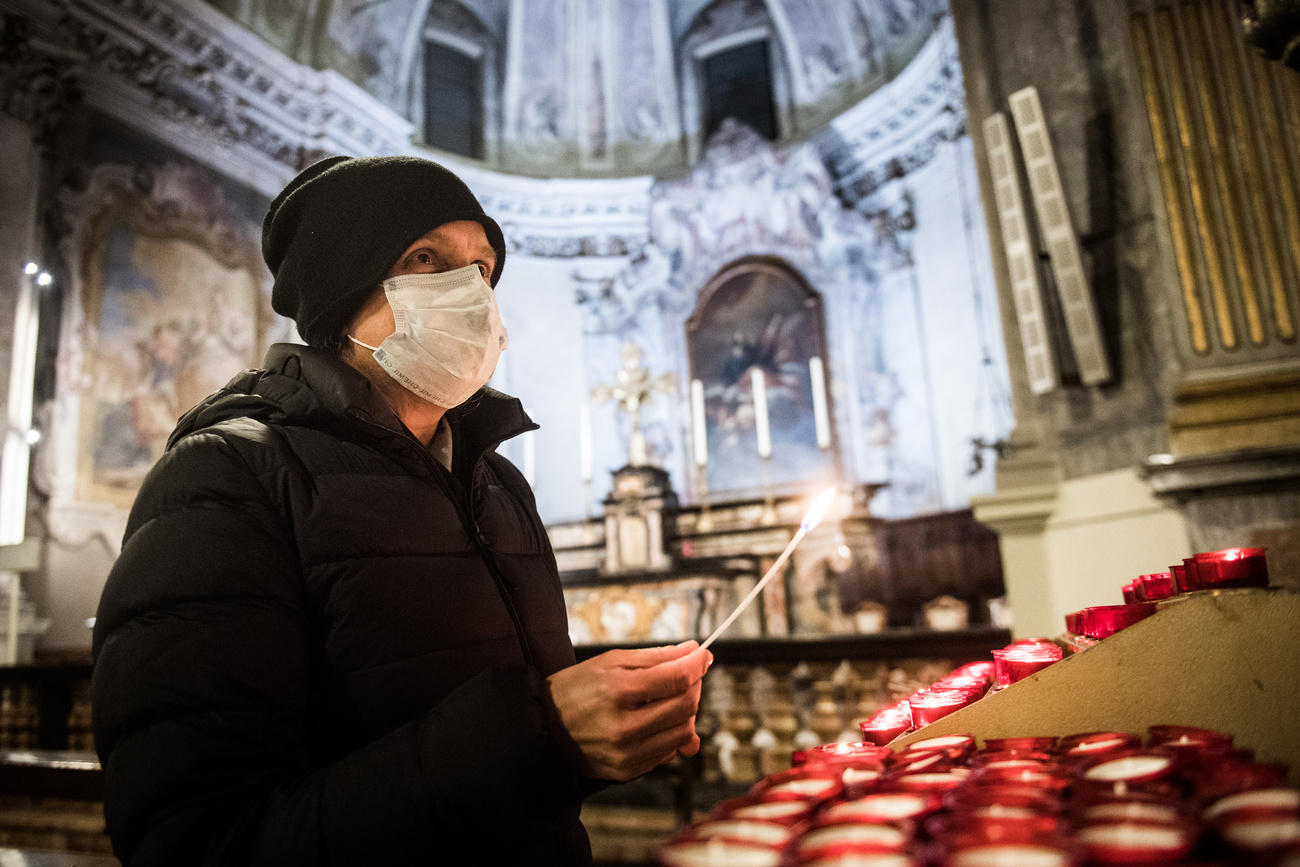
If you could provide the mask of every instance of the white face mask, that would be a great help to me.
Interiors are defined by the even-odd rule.
[[[351,341],[374,352],[374,359],[396,381],[420,397],[440,407],[451,408],[461,404],[490,380],[508,340],[493,291],[483,278],[478,265],[471,265],[448,272],[398,275],[382,283],[395,320],[395,331],[376,348],[347,335]]]

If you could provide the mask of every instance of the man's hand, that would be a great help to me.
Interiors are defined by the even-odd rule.
[[[627,650],[612,650],[552,674],[548,679],[550,695],[560,720],[581,751],[587,776],[622,781],[633,779],[679,753],[688,756],[696,754],[701,743],[694,727],[703,676],[713,658],[709,651],[699,649],[698,642],[690,641],[674,646]]]

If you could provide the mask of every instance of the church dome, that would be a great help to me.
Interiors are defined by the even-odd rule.
[[[486,167],[520,175],[586,177],[677,174],[695,163],[710,135],[729,117],[738,118],[775,143],[805,139],[893,77],[921,48],[947,4],[940,0],[461,0],[347,0],[318,4],[208,0],[299,63],[336,70],[415,124],[417,141],[430,148],[478,160]]]

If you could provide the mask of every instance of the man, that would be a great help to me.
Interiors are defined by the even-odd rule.
[[[701,680],[712,656],[694,644],[604,654],[575,666],[555,560],[526,481],[494,448],[505,439],[536,427],[516,400],[484,387],[507,340],[493,293],[506,256],[501,232],[460,179],[439,165],[414,158],[333,158],[308,167],[275,198],[264,222],[263,253],[274,277],[273,307],[294,319],[308,346],[276,344],[261,370],[245,371],[183,416],[134,503],[120,556],[106,582],[94,632],[95,739],[105,770],[107,824],[118,856],[127,865],[565,864],[590,862],[590,847],[577,816],[582,794],[605,780],[626,780],[700,744],[693,727]]]

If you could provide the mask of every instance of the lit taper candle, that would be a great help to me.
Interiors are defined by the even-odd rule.
[[[815,499],[803,518],[799,528],[781,554],[760,580],[739,604],[702,644],[701,648],[708,648],[761,592],[774,576],[778,574],[794,550],[806,535],[819,524],[832,503],[837,493],[835,488],[828,488]]]

